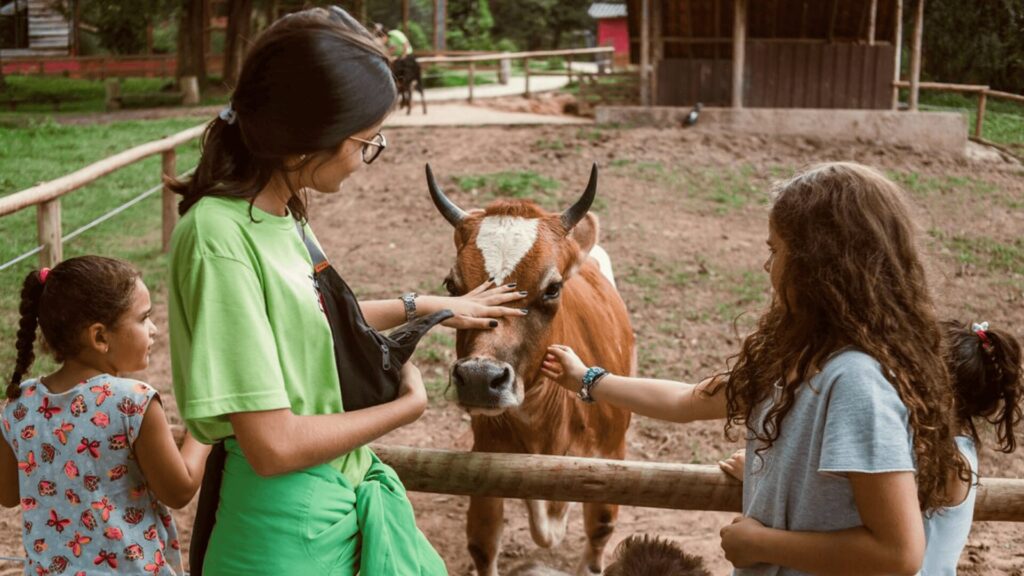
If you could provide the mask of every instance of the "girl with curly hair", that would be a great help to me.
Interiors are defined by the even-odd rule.
[[[951,475],[967,480],[971,476],[954,443],[953,396],[941,349],[942,338],[915,241],[915,231],[900,188],[875,170],[855,163],[830,163],[817,166],[778,186],[769,219],[767,272],[773,289],[772,302],[726,372],[695,385],[607,374],[598,366],[587,367],[568,347],[552,345],[543,367],[546,376],[587,400],[609,402],[652,417],[679,422],[726,418],[725,432],[741,427],[745,431],[749,458],[744,474],[743,514],[721,530],[722,547],[739,574],[847,573],[852,574],[917,574],[926,549],[922,515],[950,502],[946,479]]]

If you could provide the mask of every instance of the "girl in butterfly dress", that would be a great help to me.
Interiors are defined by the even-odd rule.
[[[66,260],[54,268],[33,271],[25,278],[21,298],[16,364],[5,394],[8,400],[0,421],[4,442],[0,442],[0,505],[22,507],[23,540],[28,558],[26,575],[65,574],[85,575],[125,573],[183,574],[177,532],[167,507],[181,508],[191,500],[200,485],[208,448],[187,435],[179,453],[157,392],[147,384],[120,376],[146,369],[156,328],[152,321],[150,295],[137,270],[126,262],[95,256],[85,256]],[[62,365],[53,374],[21,381],[32,365],[37,327],[41,329],[47,347]]]

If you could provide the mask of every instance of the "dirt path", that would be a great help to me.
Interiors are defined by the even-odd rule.
[[[554,210],[568,205],[582,189],[592,160],[602,167],[596,212],[602,219],[602,243],[614,260],[619,284],[637,332],[641,374],[693,381],[721,368],[740,340],[732,324],[747,330],[766,299],[768,283],[762,271],[768,183],[808,164],[826,160],[851,159],[880,167],[910,189],[941,316],[986,321],[1019,332],[1024,323],[1024,246],[1018,238],[1024,227],[1024,176],[1018,167],[997,163],[976,164],[962,158],[808,140],[699,135],[676,129],[611,130],[588,126],[394,129],[387,154],[335,195],[314,197],[313,226],[351,284],[365,297],[392,297],[409,290],[436,294],[452,260],[451,229],[433,210],[422,179],[422,163],[429,160],[452,199],[467,208],[484,204],[496,193],[491,186],[463,190],[455,178],[508,171],[548,178],[559,184],[553,190],[524,192]],[[433,400],[423,419],[382,439],[395,444],[467,449],[472,441],[466,417],[444,398],[448,363],[453,359],[452,336],[440,332],[427,338],[418,358]],[[720,424],[672,425],[636,417],[628,435],[628,459],[712,464],[740,445],[723,437]],[[688,552],[703,555],[715,575],[730,571],[718,547],[718,531],[730,514],[623,508],[613,542],[637,532],[655,533],[680,541]],[[959,572],[968,575],[1021,575],[1024,571],[1024,524],[976,523]],[[413,493],[419,524],[447,561],[453,575],[471,574],[464,533],[466,498]],[[574,511],[566,540],[554,550],[539,550],[530,542],[523,505],[507,502],[501,565],[504,570],[529,557],[566,569],[573,568],[582,550],[583,535],[578,506]],[[175,420],[166,334],[165,294],[158,294],[157,321],[162,330],[147,379],[160,388]],[[1024,459],[983,449],[980,456],[982,476],[1024,477]],[[20,555],[20,520],[16,510],[0,512],[0,555]],[[175,516],[188,541],[191,508]],[[0,562],[0,575],[15,566]]]

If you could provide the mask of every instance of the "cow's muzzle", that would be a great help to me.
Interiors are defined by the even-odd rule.
[[[470,411],[493,415],[512,407],[518,406],[520,401],[516,393],[516,379],[515,370],[510,364],[490,358],[470,357],[456,361],[451,370],[451,380],[457,391],[459,404]]]

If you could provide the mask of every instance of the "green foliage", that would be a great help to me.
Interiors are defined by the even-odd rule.
[[[495,24],[488,0],[453,0],[448,3],[449,13],[449,28],[447,38],[448,47],[457,50],[490,50],[494,48],[494,43],[491,37],[491,32]]]
[[[149,25],[169,17],[177,3],[175,0],[105,0],[101,2],[81,2],[81,15],[82,21],[95,27],[101,47],[118,54],[135,54],[143,52],[146,46],[146,31]],[[67,17],[72,13],[73,3],[69,0],[62,0],[55,3],[55,7]]]
[[[0,119],[21,119],[28,113],[53,113],[53,100],[59,100],[59,112],[101,112],[105,110],[105,93],[104,82],[97,80],[74,79],[55,76],[7,76],[8,88],[0,97],[0,110],[5,100],[11,99],[18,102],[16,112],[0,114]],[[123,99],[126,107],[146,107],[179,105],[181,100],[180,92],[174,91],[164,91],[170,80],[158,78],[125,78],[120,80]],[[226,101],[226,96],[211,91],[203,95],[202,104],[218,104]]]
[[[493,35],[500,38],[508,38],[524,49],[531,50],[546,48],[559,48],[566,44],[565,39],[573,32],[593,28],[593,21],[586,12],[591,4],[590,0],[518,0],[516,1],[495,2],[492,8],[495,20]]]
[[[988,84],[994,88],[1019,93],[1024,91],[1024,0],[978,0],[968,3],[957,0],[929,0],[925,13],[923,58],[924,72],[931,79],[946,82]],[[905,30],[912,30],[913,10],[906,10]]]
[[[432,44],[423,28],[418,22],[410,21],[408,24],[408,32],[407,36],[414,50],[422,50],[429,49]]]

